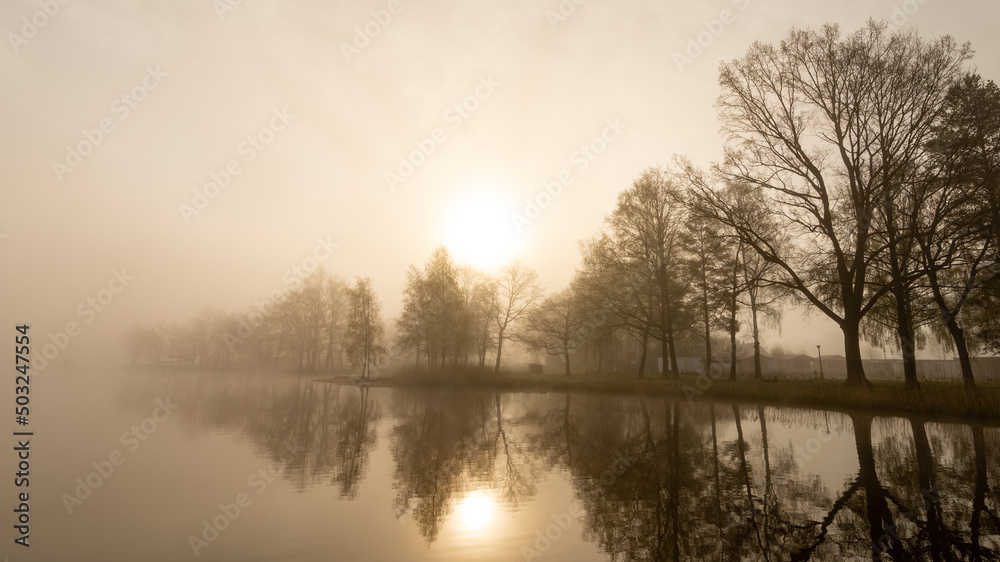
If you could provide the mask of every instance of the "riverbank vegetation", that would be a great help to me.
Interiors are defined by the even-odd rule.
[[[509,392],[562,392],[603,393],[680,398],[690,403],[697,401],[722,401],[796,407],[813,407],[825,410],[875,412],[886,415],[920,415],[959,419],[972,418],[1000,421],[1000,384],[995,382],[979,384],[974,391],[968,391],[960,381],[924,382],[916,393],[905,387],[904,381],[875,381],[868,389],[846,385],[842,381],[709,378],[703,375],[684,374],[677,378],[650,378],[638,379],[620,374],[580,374],[567,376],[562,374],[535,374],[524,372],[503,372],[498,376],[491,372],[478,369],[461,369],[447,373],[425,370],[405,369],[363,384],[382,387],[442,389],[471,388]],[[329,382],[341,384],[356,384],[358,379],[347,377],[334,377]]]

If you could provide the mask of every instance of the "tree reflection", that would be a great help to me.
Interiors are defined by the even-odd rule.
[[[363,388],[337,386],[313,380],[294,377],[278,379],[218,374],[213,376],[163,378],[142,390],[129,387],[127,400],[146,405],[153,397],[167,395],[184,407],[178,412],[192,431],[234,430],[247,438],[258,455],[281,470],[283,478],[299,488],[327,483],[338,486],[342,498],[353,499],[368,470],[370,456],[377,445],[377,427],[383,416],[382,405]]]
[[[281,385],[262,397],[248,420],[247,431],[252,441],[271,460],[284,468],[284,476],[301,488],[326,481],[339,486],[341,497],[352,499],[356,496],[358,485],[366,473],[370,455],[376,445],[377,425],[383,414],[380,405],[369,397],[369,390],[364,388],[342,387],[312,382],[303,382],[295,385]]]
[[[178,414],[192,430],[228,427],[247,437],[259,455],[283,468],[283,478],[299,487],[333,485],[344,499],[356,499],[381,433],[388,436],[395,516],[409,516],[428,545],[436,540],[456,504],[485,490],[513,511],[535,497],[539,480],[554,470],[567,470],[584,511],[583,533],[613,560],[966,560],[1000,560],[1000,485],[992,472],[1000,463],[1000,429],[973,424],[943,424],[919,418],[896,418],[732,404],[686,403],[673,400],[588,394],[517,395],[479,392],[394,390],[343,387],[304,379],[167,378],[147,389],[129,388],[126,402],[147,405],[152,397],[168,395],[184,407]],[[848,455],[858,463],[840,482],[808,472],[819,464],[803,464],[802,440],[795,428],[822,431],[832,432],[823,454]]]
[[[510,509],[516,509],[519,504],[534,495],[540,457],[524,447],[528,438],[520,432],[522,425],[504,414],[505,395],[476,393],[401,391],[394,392],[394,412],[396,419],[392,432],[391,448],[395,464],[394,485],[396,492],[394,508],[398,518],[409,512],[427,543],[435,541],[443,523],[456,501],[473,490],[484,488],[496,489],[503,503]]]

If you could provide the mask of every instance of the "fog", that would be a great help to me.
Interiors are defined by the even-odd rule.
[[[916,27],[924,38],[949,34],[974,46],[979,69],[1000,69],[999,4],[979,2],[925,2],[909,17],[891,0],[817,4],[787,1],[635,2],[624,11],[619,4],[594,0],[577,4],[555,2],[284,2],[245,0],[238,7],[222,2],[70,2],[30,33],[24,23],[43,8],[33,1],[5,2],[0,14],[8,45],[0,50],[3,182],[0,192],[0,251],[4,323],[30,322],[35,336],[59,332],[71,321],[82,327],[59,358],[95,365],[121,363],[121,334],[135,323],[185,322],[206,304],[235,313],[289,285],[288,273],[311,257],[342,278],[371,277],[390,320],[400,312],[406,268],[424,263],[437,245],[445,244],[460,262],[483,259],[482,268],[516,256],[536,271],[548,292],[564,288],[580,263],[579,242],[596,234],[618,195],[644,170],[683,152],[704,167],[721,156],[722,140],[714,107],[719,62],[741,56],[753,41],[777,42],[793,27],[837,23],[850,32],[872,17]],[[780,333],[766,332],[763,343],[806,353],[822,343],[824,353],[843,353],[843,339],[835,325],[818,315],[791,308]],[[501,246],[483,251],[465,243],[461,215],[476,204],[501,209],[496,228],[511,230]],[[567,170],[572,181],[529,224],[516,228],[510,215],[525,214],[525,203]],[[724,10],[731,10],[732,22],[687,64],[676,58]],[[433,147],[401,182],[400,160],[422,147]],[[580,160],[580,148],[604,134],[604,152]],[[105,306],[86,303],[107,288],[114,297]],[[93,148],[77,159],[70,152],[88,138]],[[226,185],[212,197],[203,191],[212,179]],[[378,33],[359,41],[358,30],[368,25]]]

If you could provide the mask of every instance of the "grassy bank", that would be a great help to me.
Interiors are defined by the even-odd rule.
[[[628,378],[621,375],[576,375],[530,374],[522,372],[505,372],[497,374],[474,370],[446,373],[402,372],[365,383],[374,386],[424,388],[475,388],[516,392],[593,392],[676,397],[686,400],[718,400],[760,403],[778,406],[799,406],[851,412],[865,411],[881,414],[986,419],[1000,421],[1000,385],[993,383],[980,384],[976,392],[968,394],[960,382],[923,382],[918,392],[907,391],[901,381],[876,381],[871,389],[847,387],[842,381],[799,380],[699,379],[692,375],[684,375],[678,380]],[[330,382],[351,383],[351,378],[337,377]]]

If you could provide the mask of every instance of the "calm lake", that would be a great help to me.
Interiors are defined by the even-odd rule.
[[[1000,546],[1000,428],[743,404],[592,394],[528,394],[343,387],[300,376],[71,370],[52,369],[32,380],[31,497],[31,549],[8,542],[2,553],[15,560],[447,561],[762,560],[872,560],[873,552],[885,559],[952,560],[997,559]],[[13,504],[16,490],[8,479],[6,507]]]

